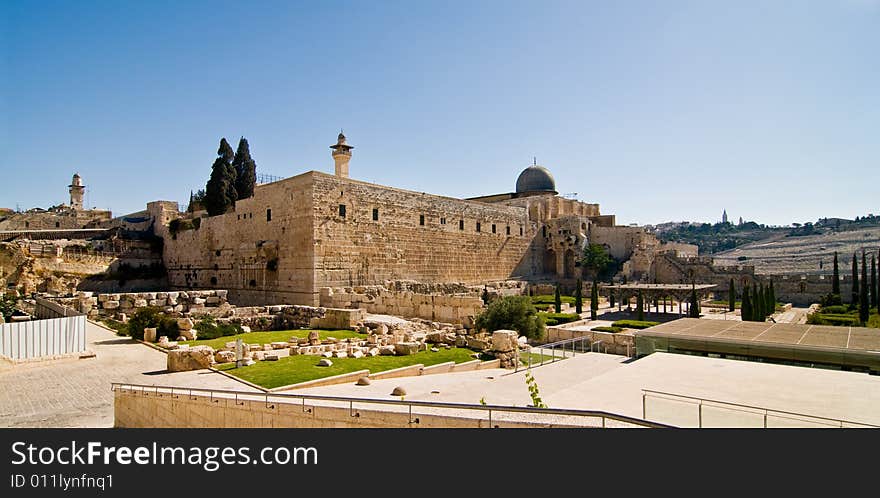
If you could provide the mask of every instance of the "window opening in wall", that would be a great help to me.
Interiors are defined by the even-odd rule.
[[[480,232],[481,230],[481,224],[480,222],[476,222],[476,232]]]
[[[241,216],[239,213],[237,216],[237,220],[241,220]]]
[[[520,228],[520,236],[524,235],[523,234],[523,228],[522,226],[518,227]]]
[[[60,227],[60,222],[55,222],[55,227],[58,228]]]
[[[419,222],[420,225],[425,225],[425,217],[424,215],[420,215]]]
[[[219,250],[215,250],[215,256],[219,256],[221,255],[221,251]]]
[[[212,276],[210,279],[211,286],[212,285],[217,285],[218,279],[217,281],[217,277]]]
[[[271,209],[267,209],[266,212],[266,216],[267,222],[271,221]]]
[[[218,271],[219,270],[219,266],[218,264],[214,264],[213,267],[215,271]]]
[[[440,223],[441,225],[445,225],[446,223],[446,219],[445,217],[441,217],[440,219]]]
[[[546,238],[547,234],[546,226],[542,226],[542,236]]]
[[[344,218],[345,216],[346,218],[346,205],[344,204],[339,204],[338,208],[339,216]]]
[[[464,220],[460,220],[459,224],[459,228],[460,230],[464,230]]]
[[[510,226],[507,226],[506,229],[506,235],[508,235],[509,236],[511,231],[510,230]]]
[[[496,231],[496,224],[492,224],[491,227],[493,235],[494,233],[498,233]]]
[[[373,208],[372,213],[372,217],[373,221],[378,221],[379,219],[379,209],[377,208]]]
[[[251,279],[249,283],[249,284],[251,287],[255,287],[256,285],[256,280],[252,279]]]
[[[29,226],[29,222],[26,221],[25,223],[25,227],[28,228]]]

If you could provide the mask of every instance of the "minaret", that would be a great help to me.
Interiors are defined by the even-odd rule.
[[[352,146],[346,144],[346,138],[342,132],[339,133],[337,143],[329,147],[333,150],[332,155],[335,162],[335,175],[344,178],[349,178],[349,162],[351,158],[351,152]]]
[[[83,210],[83,196],[85,187],[82,185],[81,178],[76,172],[72,178],[72,182],[69,186],[70,200],[70,205],[73,210]]]
[[[728,224],[728,216],[726,212],[726,209],[724,209],[722,217],[722,223],[726,224],[727,222]]]

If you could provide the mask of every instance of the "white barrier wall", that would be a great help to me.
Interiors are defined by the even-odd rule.
[[[0,355],[16,360],[81,352],[86,351],[86,336],[85,332],[86,316],[71,317],[0,324]]]

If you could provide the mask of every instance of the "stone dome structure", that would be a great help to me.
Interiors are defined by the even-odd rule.
[[[557,193],[554,179],[550,172],[545,167],[534,165],[527,168],[521,172],[516,182],[516,193],[521,194],[529,192],[545,192],[555,194]]]

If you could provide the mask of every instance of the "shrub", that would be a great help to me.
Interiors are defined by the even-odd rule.
[[[820,313],[823,314],[847,314],[849,310],[848,310],[846,306],[840,305],[832,305],[830,306],[822,306]]]
[[[129,336],[128,325],[119,321],[111,319],[104,319],[103,324],[110,328],[114,330],[118,336]]]
[[[595,327],[591,329],[592,331],[603,332],[608,332],[615,333],[619,332],[623,330],[621,327],[609,326],[611,327],[605,326],[598,326],[600,327]]]
[[[554,325],[576,321],[580,319],[579,315],[575,313],[551,313],[540,313],[540,315],[544,320],[546,325]]]
[[[855,327],[860,326],[859,317],[850,315],[834,314],[814,313],[809,316],[807,320],[807,324],[842,326],[851,326]]]
[[[156,308],[141,308],[128,320],[128,335],[137,340],[143,340],[144,336],[144,328],[158,328],[162,318]]]
[[[193,327],[197,330],[199,339],[215,339],[221,337],[238,335],[243,332],[240,326],[236,324],[220,323],[219,325],[212,316],[207,315]]]
[[[491,331],[503,329],[512,329],[532,340],[541,340],[544,334],[545,326],[544,321],[538,313],[528,296],[505,296],[491,302],[486,309],[476,317],[475,324],[476,328]]]
[[[638,329],[643,329],[659,325],[660,322],[647,321],[631,320],[619,320],[612,323],[613,327],[625,328]]]
[[[552,305],[555,304],[555,295],[537,295],[530,298],[533,304],[548,304]],[[561,303],[575,304],[575,298],[572,296],[560,295]]]

